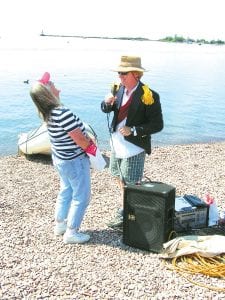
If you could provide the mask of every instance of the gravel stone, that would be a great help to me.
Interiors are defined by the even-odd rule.
[[[115,180],[110,176],[108,168],[100,172],[92,170],[92,199],[82,225],[81,229],[91,235],[91,239],[89,243],[81,245],[64,245],[61,237],[55,238],[53,234],[55,201],[59,187],[59,180],[50,158],[39,156],[27,158],[23,156],[0,157],[0,227],[1,231],[0,240],[0,299],[109,299],[123,300],[130,299],[153,299],[157,300],[168,299],[225,299],[225,292],[214,291],[197,285],[190,282],[178,273],[168,268],[158,254],[130,247],[121,243],[122,234],[108,228],[106,224],[110,221],[120,204],[120,193]],[[208,192],[214,197],[220,210],[225,210],[225,142],[217,143],[185,145],[177,145],[165,147],[155,147],[151,155],[146,157],[145,172],[145,177],[155,181],[160,181],[175,186],[177,195],[194,194],[201,198]],[[188,277],[195,282],[200,282],[208,286],[225,287],[225,280],[194,274]],[[109,153],[105,151],[105,156],[108,161]]]

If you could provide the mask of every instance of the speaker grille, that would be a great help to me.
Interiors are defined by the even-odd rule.
[[[175,199],[175,190],[173,187],[160,183],[155,183],[154,185],[146,188],[146,186],[140,186],[130,185],[125,187],[124,200],[124,213],[123,240],[125,244],[142,249],[150,250],[154,252],[159,252],[162,248],[162,244],[167,241],[170,233],[173,227],[173,222]]]

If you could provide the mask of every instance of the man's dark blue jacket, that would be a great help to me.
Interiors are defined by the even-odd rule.
[[[123,137],[128,141],[144,149],[147,154],[151,154],[151,134],[157,133],[163,129],[163,119],[161,106],[160,102],[160,98],[158,93],[150,89],[154,100],[152,104],[147,105],[142,101],[142,97],[144,93],[142,86],[145,85],[141,82],[139,82],[138,86],[132,95],[132,100],[128,110],[127,120],[125,125],[131,127],[135,126],[137,135],[131,135]],[[111,132],[115,132],[117,124],[117,120],[120,106],[121,106],[124,90],[124,86],[121,86],[116,94],[116,100],[113,105],[105,103],[105,100],[101,104],[101,108],[103,112],[107,113],[114,112],[114,114],[110,128]]]

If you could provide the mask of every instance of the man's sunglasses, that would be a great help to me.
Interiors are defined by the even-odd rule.
[[[126,75],[130,72],[118,72],[118,75]]]

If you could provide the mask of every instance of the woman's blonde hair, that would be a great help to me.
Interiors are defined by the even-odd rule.
[[[39,82],[36,82],[32,87],[30,91],[30,95],[36,107],[41,118],[46,122],[49,120],[50,113],[52,109],[59,106],[60,104],[60,100],[51,92],[50,87],[51,82],[45,85]]]

